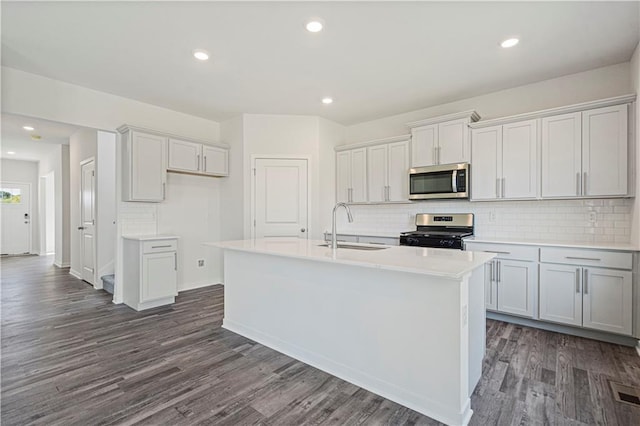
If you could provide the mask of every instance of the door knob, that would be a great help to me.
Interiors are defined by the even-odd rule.
[[[306,229],[305,228],[301,228],[301,232],[304,232],[302,233],[306,232]]]
[[[84,230],[86,228],[82,226],[80,226],[76,229],[80,230]]]

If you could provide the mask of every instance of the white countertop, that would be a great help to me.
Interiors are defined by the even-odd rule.
[[[385,249],[368,251],[342,248],[335,251],[335,256],[331,248],[319,246],[325,241],[317,240],[307,240],[295,238],[270,238],[268,239],[227,241],[206,243],[205,244],[225,249],[259,253],[333,263],[345,264],[389,270],[422,274],[449,278],[458,279],[495,257],[495,254],[482,252],[467,252],[456,250],[427,248],[403,246],[385,246]],[[352,245],[371,246],[366,244],[348,243]]]
[[[354,236],[375,237],[388,238],[392,238],[399,239],[401,234],[397,233],[389,233],[373,231],[358,232],[356,231],[349,231],[345,232],[336,232],[337,235]],[[331,234],[331,230],[323,232],[326,234]],[[409,232],[411,231],[406,231]]]
[[[473,237],[464,240],[470,242],[482,243],[501,244],[528,245],[558,247],[591,249],[616,250],[627,251],[640,251],[640,246],[628,243],[598,242],[570,242],[543,240],[514,240],[494,238],[489,238]]]
[[[160,234],[162,235],[124,235],[122,236],[124,239],[140,241],[149,241],[160,240],[175,239],[179,239],[180,237],[179,236],[171,235],[164,235]]]

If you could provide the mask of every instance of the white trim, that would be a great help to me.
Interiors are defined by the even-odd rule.
[[[32,240],[33,236],[33,203],[35,195],[32,191],[33,191],[32,184],[28,182],[8,181],[0,181],[0,187],[5,186],[5,184],[12,185],[12,184],[23,185],[27,185],[29,188],[29,208],[28,212],[29,218],[29,232],[28,239],[29,245],[28,254],[35,254],[33,251],[33,244]],[[9,255],[21,255],[25,253],[9,253]]]
[[[515,115],[476,122],[468,125],[473,129],[505,124],[513,122],[522,121],[575,112],[604,107],[617,105],[634,102],[636,98],[635,94],[614,97],[554,108]]]
[[[222,283],[218,282],[210,282],[206,283],[196,283],[188,284],[183,288],[178,289],[178,293],[185,291],[193,290],[201,288],[208,287],[216,285],[222,285]]]
[[[82,280],[82,276],[76,271],[72,269],[70,269],[68,273],[78,279]]]
[[[474,110],[469,110],[461,112],[455,113],[434,117],[416,121],[410,122],[405,124],[407,127],[412,128],[451,121],[460,119],[469,118],[471,122],[475,122],[481,119],[479,114]]]
[[[68,268],[70,267],[70,263],[68,262],[61,263],[55,262],[54,261],[54,266],[58,267],[59,268]]]
[[[255,210],[255,180],[256,160],[261,159],[285,160],[290,159],[305,160],[307,163],[307,212],[306,225],[307,240],[310,236],[312,231],[311,219],[311,206],[312,192],[310,171],[311,167],[311,157],[306,155],[264,155],[252,154],[250,158],[251,164],[250,171],[250,196],[251,200],[250,213],[250,238],[255,240],[255,228],[254,224],[256,219]]]
[[[204,145],[217,147],[226,149],[230,148],[228,144],[221,142],[216,142],[194,138],[177,135],[166,132],[150,129],[143,127],[126,124],[124,124],[117,128],[117,132],[123,134],[130,130],[135,131],[153,134],[159,136],[191,142],[199,143]]]
[[[390,137],[367,141],[345,145],[342,145],[334,147],[334,151],[337,152],[359,148],[397,142],[408,141],[412,138],[410,134],[405,134],[401,135]]]

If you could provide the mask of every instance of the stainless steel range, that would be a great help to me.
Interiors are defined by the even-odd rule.
[[[463,239],[474,235],[474,215],[469,213],[467,214],[416,214],[416,221],[417,231],[402,233],[400,236],[400,245],[411,246],[457,249],[462,250],[464,245]]]

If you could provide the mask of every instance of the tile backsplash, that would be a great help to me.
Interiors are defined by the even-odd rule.
[[[475,235],[481,238],[536,240],[544,240],[564,242],[613,242],[626,243],[630,242],[633,199],[586,199],[584,200],[548,200],[526,201],[476,202],[460,201],[431,201],[406,204],[370,205],[352,205],[351,209],[355,220],[349,224],[343,212],[339,212],[338,226],[339,232],[361,233],[370,235],[385,234],[395,235],[406,231],[415,230],[415,213],[475,213]]]
[[[120,219],[123,235],[153,235],[157,233],[157,205],[152,203],[121,202]]]

